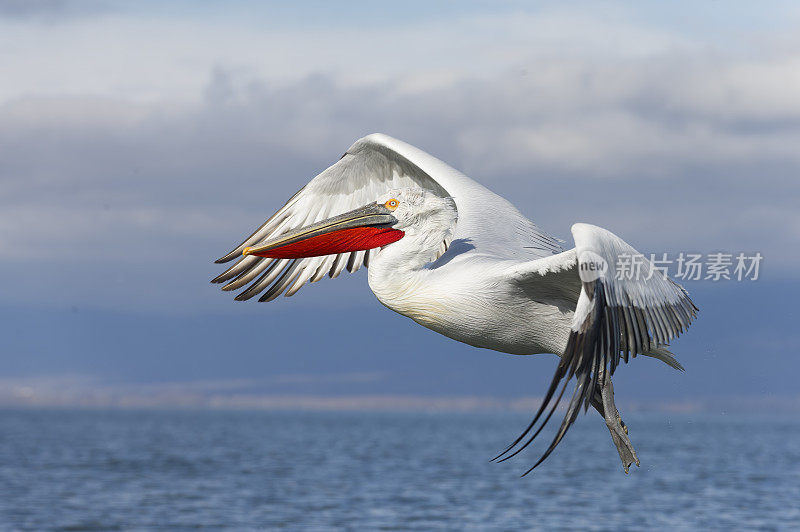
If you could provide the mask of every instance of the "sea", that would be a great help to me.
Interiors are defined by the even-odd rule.
[[[54,410],[0,410],[0,530],[424,530],[800,530],[800,419],[796,416],[665,413],[624,415],[642,464],[626,475],[603,422],[597,414],[582,416],[553,455],[527,477],[519,476],[536,460],[549,441],[543,441],[501,465],[489,461],[527,425],[528,413],[371,412],[305,412]]]

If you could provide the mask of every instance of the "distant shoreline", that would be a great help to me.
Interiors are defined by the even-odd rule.
[[[134,390],[127,387],[117,390],[107,387],[96,389],[88,388],[58,389],[37,388],[23,386],[12,387],[0,385],[0,409],[171,410],[250,411],[371,412],[530,412],[539,406],[539,399],[534,397],[502,398],[487,396],[344,395],[276,395],[253,393],[212,393],[188,390],[184,387],[160,386],[158,390],[147,389]],[[800,395],[794,396],[768,396],[716,398],[699,398],[676,400],[618,400],[621,409],[629,413],[646,412],[685,413],[776,413],[800,413]]]

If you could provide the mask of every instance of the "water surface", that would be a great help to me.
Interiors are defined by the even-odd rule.
[[[643,466],[625,476],[604,424],[596,414],[581,418],[555,453],[529,477],[519,478],[543,446],[500,465],[487,461],[516,435],[528,419],[524,414],[493,414],[189,412],[64,411],[0,411],[0,529],[98,529],[193,528],[355,530],[544,530],[584,528],[593,530],[646,529],[799,529],[800,521],[800,420],[791,417],[652,415],[625,416]]]

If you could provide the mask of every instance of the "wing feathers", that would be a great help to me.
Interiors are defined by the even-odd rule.
[[[273,268],[277,264],[277,259],[263,259],[251,267],[246,271],[229,283],[222,287],[222,290],[229,291],[238,289],[244,286],[254,279],[264,271],[269,268]]]
[[[594,276],[584,274],[566,347],[541,406],[525,431],[495,459],[505,460],[526,448],[541,431],[550,416],[545,417],[538,429],[520,447],[516,448],[533,430],[549,406],[551,414],[562,396],[554,397],[554,392],[563,379],[565,385],[575,376],[576,384],[563,421],[550,445],[536,464],[524,474],[529,473],[551,454],[575,420],[581,405],[587,410],[596,391],[602,386],[607,375],[612,375],[621,361],[628,362],[629,357],[644,354],[658,358],[674,367],[682,367],[663,346],[687,329],[698,310],[682,287],[659,273],[653,273],[651,264],[633,248],[613,234],[603,229],[585,224],[577,224],[572,228],[577,250],[516,266],[512,275],[521,283],[546,283],[548,276],[558,275],[568,267],[577,278],[580,272],[594,271],[587,267],[593,262],[611,266]],[[639,275],[629,278],[619,278],[614,269],[621,257],[628,257],[642,265]]]
[[[314,274],[326,257],[316,257],[311,260],[303,263],[301,271],[297,276],[293,284],[287,289],[285,296],[289,297],[295,294]]]
[[[303,188],[290,198],[283,207],[279,210],[239,245],[227,254],[214,262],[219,263],[225,263],[240,255],[245,247],[265,239],[270,234],[274,231],[276,226],[290,216],[289,207],[297,201],[303,191]]]
[[[261,257],[251,256],[246,257],[241,257],[240,260],[235,263],[221,274],[211,281],[213,283],[221,283],[238,276],[252,267],[261,259]]]
[[[471,249],[506,259],[528,260],[561,252],[560,244],[529,221],[510,203],[436,158],[412,146],[382,134],[373,134],[356,141],[338,161],[315,177],[271,217],[230,252],[216,262],[228,262],[240,256],[243,249],[315,221],[340,214],[367,204],[391,188],[420,187],[438,195],[452,197],[459,212],[459,224],[454,237],[469,243]],[[263,281],[268,278],[277,283],[278,277],[264,277],[265,273],[282,275],[288,271],[289,263],[264,265],[260,260],[241,260],[213,280],[218,284],[234,280],[225,286],[227,290],[239,289],[251,283],[237,299],[249,299],[258,293],[271,289],[271,284]],[[291,272],[299,283],[288,288],[287,295],[294,294],[304,283],[319,281],[326,273],[334,279],[346,268],[352,272],[369,265],[377,250],[368,253],[342,254],[313,267],[313,273],[307,275],[311,262],[304,258]]]
[[[333,266],[330,271],[329,276],[331,278],[335,278],[339,276],[345,267],[348,261],[349,254],[340,254],[336,256]]]
[[[347,265],[347,268],[350,273],[354,273],[359,270],[363,263],[364,259],[365,252],[363,251],[350,252],[350,258]]]
[[[318,281],[324,278],[326,274],[329,274],[331,270],[335,260],[337,256],[335,255],[325,256],[321,264],[316,271],[309,281],[313,283]]]
[[[240,301],[249,300],[267,287],[280,275],[282,270],[292,259],[279,259],[260,277],[254,282],[247,289],[236,296],[235,300]]]
[[[259,298],[259,302],[266,302],[271,301],[278,297],[295,278],[299,274],[298,269],[300,269],[301,264],[301,260],[293,259],[290,264],[283,272],[276,282]]]
[[[254,245],[289,231],[359,207],[375,200],[380,194],[392,188],[416,186],[425,188],[445,197],[449,193],[422,169],[396,150],[381,143],[393,140],[388,137],[372,136],[355,143],[340,160],[322,172],[291,198],[271,217],[230,252],[216,262],[227,262],[241,255],[245,247]],[[236,290],[251,283],[249,287],[237,296],[236,300],[247,300],[264,291],[258,301],[270,301],[285,290],[288,297],[294,294],[306,283],[319,281],[327,274],[332,278],[338,276],[344,268],[354,273],[363,266],[367,266],[378,250],[369,250],[318,258],[276,261],[251,256],[243,258],[211,281],[218,284],[228,281],[223,290]]]

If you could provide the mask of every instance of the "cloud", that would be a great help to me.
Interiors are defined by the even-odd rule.
[[[163,306],[181,300],[197,304],[195,283],[213,276],[210,260],[223,253],[359,137],[379,130],[416,144],[512,199],[536,223],[566,239],[570,223],[587,220],[610,228],[645,251],[761,251],[770,270],[791,276],[800,262],[799,170],[800,114],[799,40],[755,35],[747,46],[718,47],[696,37],[638,23],[618,9],[607,14],[546,10],[542,13],[455,18],[450,26],[427,22],[341,32],[335,28],[265,31],[208,21],[149,19],[147,43],[133,37],[141,20],[121,15],[67,24],[9,63],[13,79],[0,99],[0,256],[5,277],[21,280],[2,294],[7,301],[59,297],[98,302],[97,286],[114,279],[115,305],[141,301]],[[27,41],[42,33],[18,24],[13,29]],[[117,47],[94,47],[101,38],[111,38]],[[69,53],[53,54],[56,36]]]
[[[491,13],[461,13],[457,10],[411,21],[401,17],[375,22],[357,9],[341,6],[342,13],[322,23],[300,24],[286,21],[270,6],[254,3],[243,9],[224,9],[219,13],[207,13],[193,5],[174,14],[157,9],[125,12],[117,10],[95,18],[76,19],[71,23],[48,27],[25,20],[0,21],[0,34],[5,34],[11,52],[0,56],[6,77],[0,89],[0,101],[28,94],[89,94],[152,102],[161,100],[180,101],[196,99],[210,70],[219,65],[278,83],[293,83],[312,74],[324,74],[347,88],[392,81],[408,91],[426,89],[440,81],[466,76],[488,77],[546,59],[554,60],[581,57],[642,57],[680,45],[685,38],[659,28],[636,25],[612,8],[600,12],[548,7],[528,11],[500,5]],[[55,2],[66,10],[77,4]]]
[[[71,0],[0,0],[0,17],[8,17],[14,19],[34,20],[38,21],[51,22],[83,16],[101,13],[110,11],[111,6],[103,2],[88,0],[82,0],[78,2]]]

